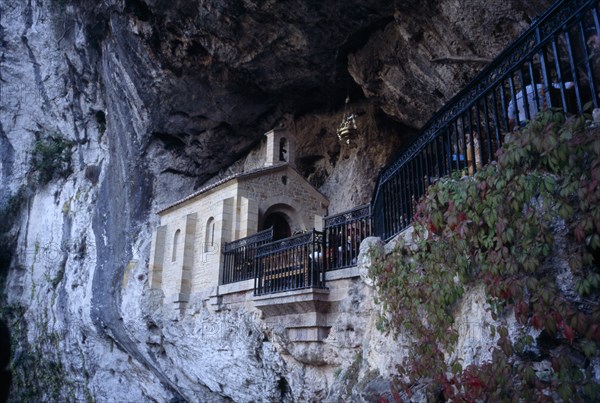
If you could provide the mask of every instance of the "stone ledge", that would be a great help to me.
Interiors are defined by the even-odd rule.
[[[164,300],[168,303],[185,303],[189,302],[190,295],[187,293],[178,293],[170,295]]]
[[[254,279],[250,279],[248,280],[242,281],[224,285],[220,285],[215,289],[216,294],[213,296],[218,296],[235,293],[241,292],[254,291]]]
[[[360,271],[357,265],[349,268],[335,270],[331,271],[327,271],[325,275],[326,282],[349,278],[360,277]]]
[[[310,327],[330,327],[327,318],[327,313],[317,312],[307,312],[305,313],[289,314],[281,316],[271,316],[265,318],[265,323],[273,327],[299,328]]]
[[[223,296],[240,293],[246,293],[249,291],[253,291],[254,287],[254,279],[247,280],[224,285],[220,285],[213,288],[209,295],[208,302],[208,307],[211,311],[216,312],[221,311],[224,306],[223,300]]]
[[[254,303],[256,307],[262,311],[267,317],[272,316],[279,316],[312,312],[327,312],[329,307],[328,297],[329,293],[329,289],[310,288],[306,289],[296,290],[291,291],[254,297]]]
[[[326,297],[329,293],[329,289],[325,288],[304,288],[302,289],[294,290],[262,295],[254,297],[255,302],[265,301],[272,300],[292,299],[300,301],[301,300],[318,298],[321,299],[326,299]]]

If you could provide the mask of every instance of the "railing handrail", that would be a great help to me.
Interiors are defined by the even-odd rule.
[[[463,112],[476,101],[477,96],[485,93],[494,87],[507,75],[514,71],[533,53],[537,52],[540,46],[548,41],[559,30],[594,0],[558,0],[540,16],[532,22],[529,28],[520,35],[474,78],[433,115],[420,131],[419,137],[404,150],[400,153],[399,157],[383,168],[378,176],[372,199],[376,199],[380,188],[379,184],[389,178],[404,164],[422,150],[425,145],[434,139],[435,134]],[[566,16],[562,15],[554,21],[554,25],[549,26],[545,31],[545,35],[540,38],[538,30],[553,16],[562,11]],[[519,49],[519,47],[527,45],[530,40],[536,41],[525,53],[521,53],[519,58],[515,60],[506,60]],[[574,10],[563,8],[567,2],[573,3]],[[487,76],[490,80],[484,80]]]
[[[326,263],[326,270],[331,271],[346,268],[356,265],[357,260],[362,240],[372,234],[372,219],[371,204],[369,203],[325,218],[325,234],[326,249],[325,253]]]
[[[258,247],[256,257],[259,258],[270,254],[300,246],[311,244],[315,235],[322,235],[325,233],[312,229],[314,230],[308,232],[286,238],[279,240],[273,241],[265,244]]]
[[[233,241],[225,243],[223,249],[223,253],[231,252],[238,248],[258,243],[272,240],[273,236],[273,227],[256,233],[252,235]]]
[[[256,249],[261,245],[271,241],[273,237],[273,226],[271,228],[261,231],[250,236],[226,243],[223,248],[223,267],[221,272],[220,281],[221,285],[250,279],[254,276],[255,268],[255,261]]]
[[[371,214],[371,203],[366,204],[332,215],[324,217],[324,224],[326,228],[348,221],[349,219],[356,220],[363,218],[369,217]]]

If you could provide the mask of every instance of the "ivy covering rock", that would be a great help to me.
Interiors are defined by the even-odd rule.
[[[600,331],[600,129],[587,129],[583,117],[566,119],[562,113],[548,111],[541,114],[525,128],[507,135],[496,161],[470,177],[443,178],[431,187],[416,209],[412,242],[399,241],[392,254],[377,257],[371,269],[383,310],[381,329],[410,337],[409,354],[399,368],[396,387],[410,395],[416,385],[426,385],[428,398],[458,401],[510,401],[597,400],[600,396],[597,368]],[[490,334],[497,342],[489,362],[465,365],[453,354],[459,336],[454,324],[457,306],[467,290],[482,285],[485,289],[491,316]],[[547,373],[535,369],[545,366],[551,370]]]

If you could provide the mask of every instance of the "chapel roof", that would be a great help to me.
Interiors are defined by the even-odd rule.
[[[272,171],[282,170],[286,168],[290,168],[297,173],[297,171],[290,165],[286,162],[278,164],[270,166],[262,167],[245,172],[236,173],[228,176],[215,182],[201,188],[187,196],[164,207],[157,211],[158,214],[162,213],[185,202],[195,198],[202,194],[207,192],[224,184],[235,179],[240,179],[247,178]]]

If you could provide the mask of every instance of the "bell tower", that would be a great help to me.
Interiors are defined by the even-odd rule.
[[[295,147],[294,140],[290,133],[285,129],[274,129],[264,134],[267,138],[265,166],[271,166],[283,163],[288,163],[293,166],[295,165]]]

